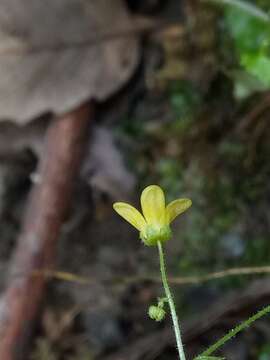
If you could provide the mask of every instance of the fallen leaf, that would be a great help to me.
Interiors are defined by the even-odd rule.
[[[2,0],[0,6],[0,119],[16,121],[22,124],[47,111],[58,113],[69,111],[90,98],[99,100],[103,100],[119,89],[131,75],[138,62],[138,40],[136,35],[132,34],[133,20],[127,11],[123,0],[45,0],[27,0],[26,2],[18,0]]]

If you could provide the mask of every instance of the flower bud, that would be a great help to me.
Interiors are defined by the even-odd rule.
[[[151,305],[148,310],[148,314],[150,318],[158,322],[162,321],[164,318],[166,314],[165,310],[162,308],[157,306]]]

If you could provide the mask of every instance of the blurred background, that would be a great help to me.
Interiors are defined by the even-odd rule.
[[[136,231],[112,211],[113,201],[128,201],[138,207],[141,190],[149,184],[159,184],[165,191],[167,201],[182,197],[192,198],[193,207],[173,223],[174,237],[166,246],[167,268],[169,275],[180,282],[187,276],[186,284],[172,284],[189,358],[200,352],[238,323],[270,300],[270,289],[267,274],[257,274],[250,269],[245,276],[236,270],[233,276],[225,269],[250,268],[269,265],[270,199],[270,132],[269,121],[270,99],[270,5],[268,0],[237,1],[177,0],[30,0],[23,3],[18,0],[0,0],[0,11],[0,287],[3,299],[12,280],[8,275],[17,258],[12,255],[17,247],[29,201],[29,194],[38,182],[37,166],[48,149],[44,140],[46,132],[59,117],[64,117],[82,104],[90,102],[95,111],[89,118],[89,129],[80,167],[74,176],[72,200],[57,239],[56,260],[33,324],[24,323],[24,335],[31,341],[25,359],[40,360],[125,360],[176,359],[176,353],[169,315],[162,323],[155,323],[147,317],[147,307],[163,294],[159,276],[157,249],[143,246]],[[268,318],[260,321],[222,348],[220,354],[227,359],[270,359],[270,326]],[[218,279],[205,279],[203,275],[226,270]],[[52,163],[55,155],[51,150],[50,156]]]

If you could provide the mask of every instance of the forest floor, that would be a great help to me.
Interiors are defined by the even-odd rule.
[[[73,205],[62,232],[58,250],[57,272],[50,283],[35,337],[31,360],[125,359],[126,349],[133,349],[128,359],[176,359],[172,336],[160,339],[170,326],[169,315],[163,323],[155,323],[147,317],[147,308],[163,293],[160,282],[150,280],[158,275],[159,266],[156,249],[143,247],[136,232],[112,211],[112,202],[123,200],[138,205],[141,190],[149,184],[157,183],[164,189],[168,201],[178,197],[190,197],[193,202],[192,208],[174,223],[174,239],[166,245],[167,271],[173,277],[200,276],[230,268],[264,266],[268,264],[270,249],[269,235],[270,231],[269,202],[270,197],[269,128],[266,113],[270,104],[269,93],[253,94],[240,102],[234,95],[234,83],[223,70],[222,38],[219,32],[221,13],[214,8],[201,5],[186,6],[181,13],[178,0],[172,0],[160,6],[155,2],[129,2],[133,12],[156,19],[170,20],[172,24],[147,35],[142,42],[141,63],[129,84],[109,101],[99,105],[99,114],[89,142],[89,153],[85,160],[75,191]],[[262,291],[267,277],[261,274],[258,289],[258,301],[249,298],[248,293],[259,275],[238,275],[202,282],[199,278],[196,284],[172,285],[181,319],[193,335],[187,334],[187,352],[196,354],[239,322],[244,314],[254,311],[270,299],[270,295]],[[0,164],[1,227],[0,262],[2,287],[30,186],[29,176],[35,169],[37,159],[30,147]],[[270,355],[269,320],[263,320],[224,347],[221,354],[228,359],[268,359]],[[216,304],[225,311],[208,330],[192,333],[192,322],[216,308]],[[237,311],[230,313],[228,295],[241,305]],[[61,272],[79,276],[69,281]]]

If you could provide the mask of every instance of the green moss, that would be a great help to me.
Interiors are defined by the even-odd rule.
[[[185,119],[193,117],[196,111],[201,104],[202,98],[197,88],[194,87],[191,82],[185,81],[176,81],[171,83],[168,92],[170,104],[173,111],[177,119],[181,118],[183,122]],[[176,120],[177,124],[181,121],[177,121]]]
[[[181,162],[175,159],[168,157],[163,157],[157,161],[156,166],[156,171],[159,178],[160,185],[165,191],[167,198],[168,202],[180,196],[183,192],[183,182],[182,177],[183,171]]]

